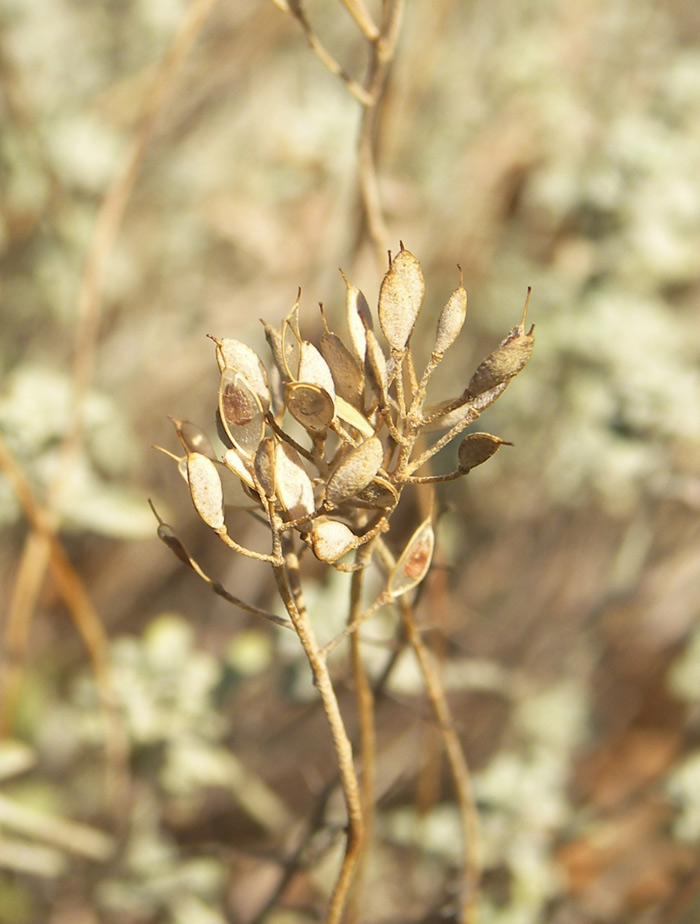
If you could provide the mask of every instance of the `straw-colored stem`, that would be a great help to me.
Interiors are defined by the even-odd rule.
[[[272,566],[281,598],[292,621],[309,663],[329,725],[336,756],[348,819],[348,829],[344,856],[329,903],[325,924],[340,924],[344,915],[352,882],[364,843],[364,829],[362,805],[358,780],[354,765],[352,747],[345,726],[326,660],[320,648],[301,594],[300,584],[292,577],[298,575],[299,563],[290,538],[282,537],[285,564]]]
[[[376,779],[376,734],[373,691],[367,675],[361,648],[361,633],[357,631],[351,635],[351,661],[359,728],[359,754],[361,765],[361,795],[364,824],[364,837],[346,918],[346,924],[357,924],[361,921],[369,850],[371,846],[374,822]],[[357,552],[356,563],[359,567],[353,575],[351,585],[349,625],[358,620],[361,611],[364,570],[371,558],[371,546],[365,546]]]

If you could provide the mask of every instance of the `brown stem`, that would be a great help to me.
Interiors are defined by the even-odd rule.
[[[282,537],[285,562],[281,565],[274,565],[273,570],[281,598],[293,623],[311,668],[315,684],[318,690],[330,729],[335,751],[348,818],[348,829],[344,856],[329,903],[325,924],[340,924],[346,908],[349,892],[364,843],[364,828],[362,804],[357,776],[354,765],[352,747],[345,726],[326,660],[320,648],[301,594],[299,581],[291,581],[292,575],[298,575],[299,563],[291,541],[286,537]]]
[[[380,266],[384,263],[388,247],[389,235],[382,208],[378,182],[376,158],[377,133],[381,102],[385,92],[391,63],[394,55],[403,13],[404,0],[387,0],[384,5],[384,14],[379,36],[373,44],[366,87],[371,103],[366,105],[362,115],[358,144],[359,179],[361,199],[368,231]]]
[[[353,889],[346,918],[346,924],[359,924],[362,918],[365,876],[367,867],[368,853],[371,844],[375,809],[376,769],[376,734],[373,691],[368,678],[361,652],[361,632],[357,631],[351,635],[351,660],[359,725],[361,773],[361,795],[364,823],[364,833],[363,848],[360,853]],[[348,624],[352,625],[359,617],[361,612],[364,569],[370,562],[372,551],[370,544],[358,550],[356,560],[358,567],[352,578]]]
[[[416,625],[410,595],[405,593],[398,600],[402,615],[405,636],[414,651],[423,679],[428,697],[439,728],[456,792],[464,844],[464,866],[463,893],[460,904],[459,924],[477,924],[482,864],[479,817],[475,804],[470,772],[452,717],[438,669]],[[389,571],[394,567],[395,559],[380,537],[377,541],[377,549]]]

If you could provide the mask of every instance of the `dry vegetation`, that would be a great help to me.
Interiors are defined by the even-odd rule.
[[[433,376],[434,400],[453,396],[518,318],[528,284],[538,343],[531,363],[479,425],[514,443],[468,477],[436,487],[437,551],[414,608],[423,639],[438,659],[454,722],[471,771],[481,823],[481,924],[691,924],[700,913],[699,818],[700,398],[700,13],[695,2],[406,2],[385,2],[387,41],[398,40],[389,72],[357,3],[305,3],[308,44],[297,5],[247,0],[88,3],[77,0],[2,0],[0,7],[0,470],[0,722],[0,921],[4,924],[221,924],[303,924],[324,919],[343,848],[345,819],[331,743],[300,647],[292,633],[230,606],[157,543],[148,497],[209,575],[265,612],[276,606],[269,570],[216,544],[195,514],[177,470],[149,444],[178,448],[167,414],[200,422],[213,438],[218,377],[207,335],[243,340],[268,359],[260,317],[281,324],[302,285],[302,324],[312,339],[320,337],[319,299],[333,330],[344,324],[345,272],[374,305],[389,249],[402,240],[420,259],[429,289],[412,344],[420,368],[428,361],[439,312],[463,273],[470,303],[465,329]],[[454,784],[413,660],[402,655],[385,678],[396,626],[385,614],[364,627],[366,670],[377,687],[377,808],[363,904],[355,897],[346,919],[375,924],[461,920],[462,847]],[[342,628],[350,577],[306,561],[309,608],[324,640]],[[415,490],[393,520],[389,546],[397,555],[427,511]],[[333,675],[350,736],[355,741],[356,678],[340,659]],[[265,535],[258,525],[236,518],[235,540],[258,548]],[[437,475],[456,466],[448,448],[434,462]],[[344,74],[332,74],[319,56],[318,41]],[[380,3],[367,3],[373,21],[382,21]]]

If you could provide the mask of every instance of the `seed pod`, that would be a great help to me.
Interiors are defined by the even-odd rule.
[[[317,348],[309,342],[303,341],[300,348],[300,356],[298,381],[316,385],[325,390],[333,401],[335,398],[335,387],[330,368]]]
[[[285,442],[280,442],[277,446],[275,454],[275,465],[274,476],[277,496],[282,506],[289,514],[292,520],[311,515],[314,511],[314,499],[312,483],[303,466],[297,452]]]
[[[443,308],[438,321],[436,338],[433,350],[433,357],[438,360],[448,348],[454,343],[462,329],[466,317],[467,307],[467,293],[461,284],[458,289],[452,294]]]
[[[381,510],[393,508],[398,501],[398,493],[391,483],[381,476],[376,476],[366,488],[358,491],[348,502],[353,506],[365,509]]]
[[[343,399],[340,395],[336,395],[336,414],[339,419],[353,427],[365,436],[370,437],[374,435],[374,429],[365,416],[359,411]]]
[[[282,337],[280,331],[261,319],[264,329],[265,337],[272,353],[275,364],[281,378],[284,382],[288,378],[287,365],[283,357]]]
[[[475,397],[499,385],[509,381],[522,370],[531,356],[534,344],[534,338],[531,331],[526,334],[515,328],[511,333],[496,350],[487,356],[480,364],[470,380],[467,390],[471,396]]]
[[[212,336],[217,348],[216,353],[218,365],[222,374],[226,368],[240,374],[253,392],[257,395],[264,412],[269,411],[270,401],[270,394],[267,373],[261,359],[256,352],[245,343],[232,339],[218,340]]]
[[[158,527],[157,531],[157,535],[160,540],[169,547],[178,558],[182,562],[192,568],[192,563],[189,556],[180,540],[169,525],[161,522]]]
[[[326,432],[335,415],[333,400],[326,390],[317,385],[304,382],[288,384],[285,390],[285,396],[287,408],[292,416],[308,431],[313,434],[318,434]]]
[[[326,485],[325,502],[331,507],[335,507],[365,488],[372,482],[383,462],[384,450],[381,442],[377,437],[373,436],[351,450],[344,456],[331,474]]]
[[[390,575],[387,588],[390,595],[395,597],[407,592],[420,583],[424,578],[431,564],[434,547],[434,531],[429,518],[418,528],[409,541]]]
[[[372,329],[373,323],[370,308],[363,293],[349,282],[342,270],[340,271],[347,287],[346,298],[346,319],[352,347],[360,364],[364,364],[366,349],[365,330]]]
[[[235,448],[231,448],[224,453],[222,460],[224,465],[238,477],[245,487],[255,490],[255,485],[252,476],[248,468],[249,462],[246,464],[239,453]]]
[[[464,475],[472,469],[488,460],[503,444],[512,445],[493,435],[486,433],[477,432],[467,435],[461,442],[458,449],[458,468]]]
[[[298,376],[301,351],[301,338],[298,319],[301,291],[299,289],[297,300],[282,324],[281,334],[282,350],[282,357],[285,373],[282,377],[286,379],[296,380]]]
[[[310,533],[310,539],[313,552],[318,559],[327,563],[334,563],[344,556],[349,551],[357,546],[357,538],[346,524],[336,521],[323,518],[315,521]]]
[[[199,452],[215,462],[217,457],[212,445],[207,435],[198,425],[186,420],[180,420],[170,417],[176,429],[177,434],[186,452]]]
[[[405,350],[411,335],[422,304],[425,291],[425,282],[420,265],[414,256],[401,245],[401,250],[393,259],[389,270],[384,277],[380,289],[378,311],[381,328],[392,350],[401,353]]]
[[[233,444],[246,459],[252,459],[263,436],[265,424],[264,413],[259,399],[243,376],[231,369],[225,368],[221,376],[219,392],[219,409],[222,422],[226,432]]]
[[[189,487],[193,503],[198,514],[205,524],[215,530],[221,530],[224,526],[223,491],[220,477],[215,462],[198,452],[190,452],[187,457],[187,470]]]
[[[274,497],[276,492],[275,469],[275,458],[277,443],[275,439],[271,437],[267,437],[261,441],[255,456],[254,463],[255,475],[267,498],[270,499]]]
[[[365,382],[363,373],[357,361],[336,334],[328,330],[321,336],[321,353],[331,372],[337,395],[341,396],[351,405],[361,411],[364,405],[364,394]]]
[[[366,360],[366,368],[369,380],[372,387],[383,404],[387,405],[387,362],[383,351],[373,331],[367,329],[366,334],[367,353]]]
[[[469,383],[467,390],[471,396],[475,397],[501,384],[506,384],[523,369],[529,359],[534,346],[533,325],[526,334],[524,329],[532,288],[528,289],[520,324],[513,328],[495,351],[485,358],[480,364]]]

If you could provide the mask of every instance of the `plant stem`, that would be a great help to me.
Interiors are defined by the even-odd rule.
[[[272,565],[279,592],[302,645],[311,669],[329,725],[335,751],[348,818],[347,840],[343,859],[330,900],[325,924],[340,924],[346,908],[349,892],[364,843],[364,830],[362,806],[357,775],[354,767],[352,747],[345,726],[326,660],[322,653],[304,603],[300,585],[292,576],[298,575],[299,562],[290,537],[281,537],[284,553],[284,565]]]
[[[372,840],[376,795],[376,730],[373,692],[366,672],[361,650],[361,633],[359,629],[351,635],[351,660],[359,725],[361,772],[361,795],[364,823],[364,838],[347,915],[347,924],[359,924],[362,918],[362,908],[368,853]],[[372,548],[371,544],[358,549],[356,557],[357,571],[353,573],[348,624],[352,625],[361,615],[364,570],[371,558]]]

